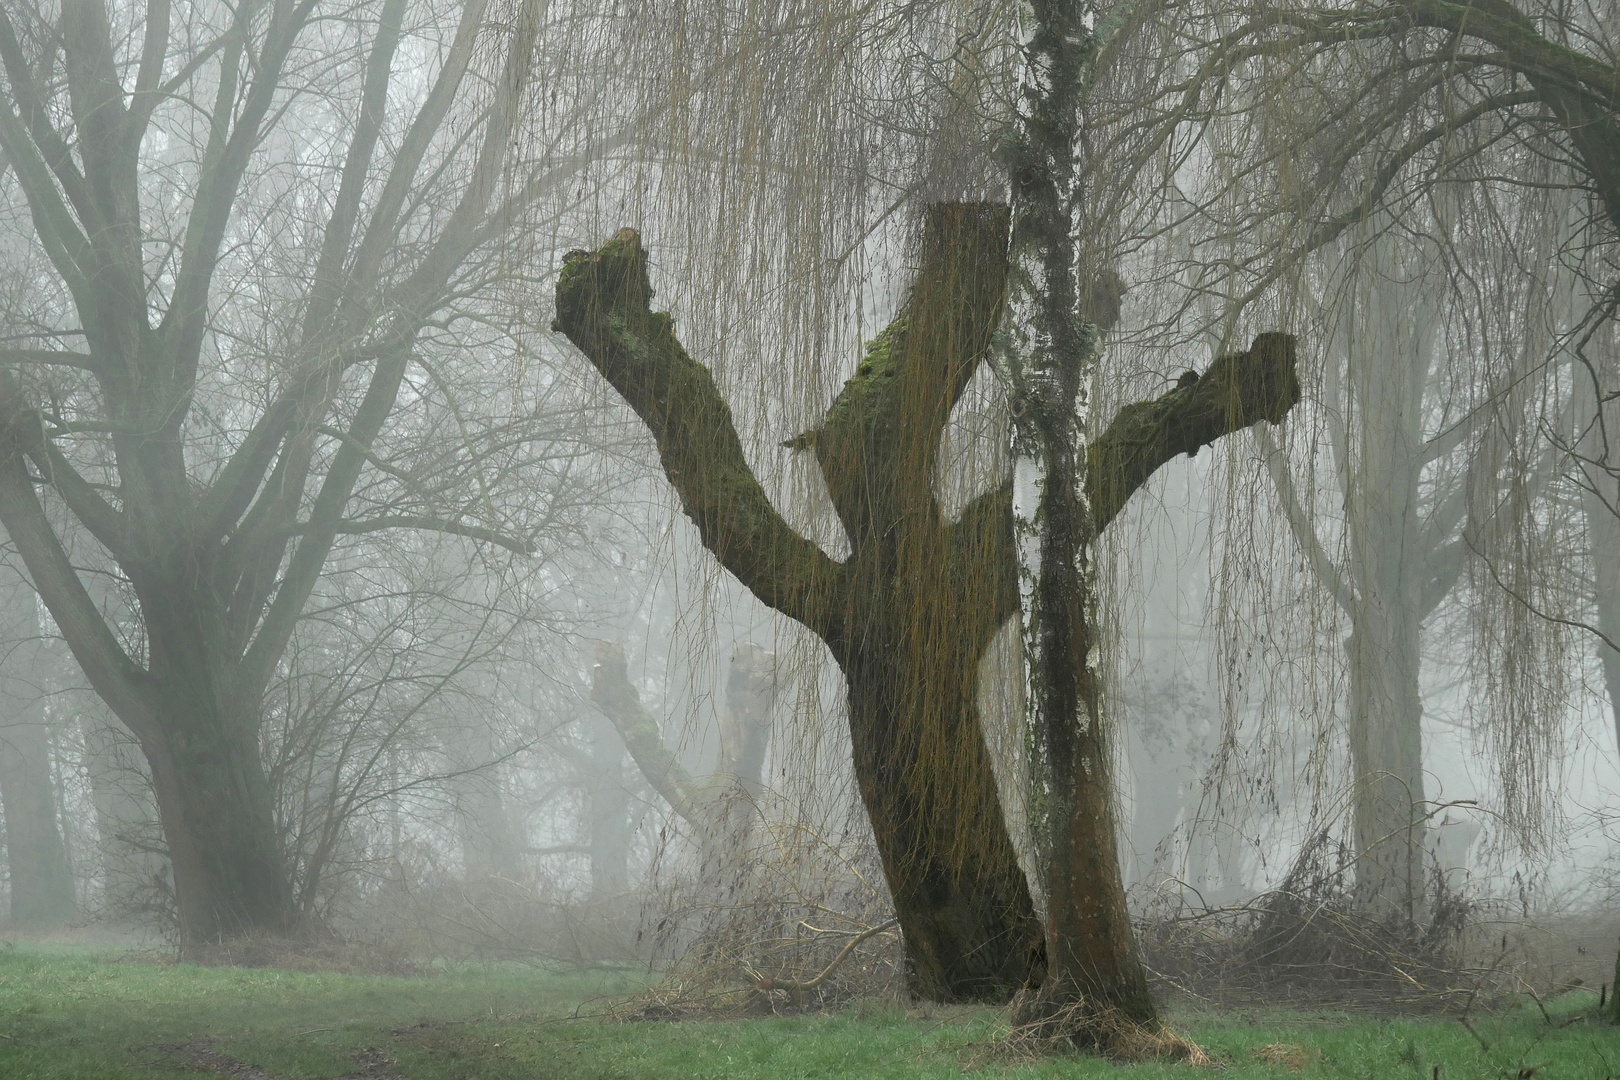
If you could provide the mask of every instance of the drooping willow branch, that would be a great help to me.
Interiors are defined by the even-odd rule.
[[[558,282],[556,329],[564,333],[642,418],[654,436],[664,469],[707,548],[766,604],[821,632],[835,626],[846,582],[844,567],[782,521],[747,464],[729,410],[707,369],[682,348],[667,313],[651,311],[646,252],[635,230],[626,229],[596,252],[571,252]],[[1186,372],[1177,387],[1157,398],[1124,406],[1090,449],[1086,483],[1099,535],[1160,466],[1262,420],[1278,423],[1300,398],[1296,340],[1287,333],[1260,334],[1247,352],[1220,355],[1201,376]],[[796,447],[814,447],[825,460],[828,427],[841,436],[841,407],[861,377],[860,372],[830,410],[825,428],[789,441]],[[962,518],[1011,516],[1006,485],[976,500]],[[999,306],[980,315],[999,320]],[[997,553],[1011,561],[1011,549]]]
[[[1004,1000],[1028,978],[1030,946],[1041,930],[1006,827],[978,713],[978,663],[999,629],[1019,611],[1010,480],[974,499],[953,523],[945,517],[931,489],[943,432],[955,404],[986,355],[1003,314],[1008,268],[1008,211],[1004,205],[951,203],[928,207],[915,286],[897,318],[869,345],[865,358],[815,429],[786,441],[789,448],[814,451],[851,550],[840,562],[785,524],[747,464],[730,412],[708,370],[681,347],[667,314],[651,311],[647,253],[629,228],[595,252],[571,252],[558,279],[556,324],[647,424],[667,476],[706,548],[762,602],[806,625],[826,642],[847,678],[855,770],[904,934],[914,992],[938,1000]],[[1097,441],[1089,471],[1100,530],[1160,465],[1258,419],[1278,419],[1298,398],[1292,341],[1278,335],[1248,352],[1220,358],[1206,374],[1157,399],[1129,407]]]

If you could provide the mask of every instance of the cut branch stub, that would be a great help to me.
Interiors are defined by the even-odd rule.
[[[869,344],[867,354],[831,406],[819,430],[794,442],[813,446],[827,482],[829,493],[858,558],[864,543],[899,528],[933,531],[942,527],[931,484],[945,426],[953,408],[989,348],[1002,308],[1006,286],[1008,210],[1001,204],[953,203],[931,206],[925,217],[918,272],[911,294],[900,314]]]
[[[1162,397],[1122,407],[1102,436],[1090,448],[1086,484],[1096,532],[1099,536],[1131,497],[1162,465],[1181,454],[1195,455],[1204,446],[1262,420],[1277,424],[1300,399],[1301,389],[1297,374],[1297,339],[1291,334],[1271,332],[1258,335],[1247,352],[1220,355],[1200,378],[1184,381]]]
[[[707,549],[761,601],[804,624],[824,638],[834,637],[846,587],[838,564],[782,520],[748,466],[729,410],[707,368],[692,359],[674,336],[669,314],[651,312],[647,256],[634,229],[626,229],[595,253],[570,252],[558,280],[556,328],[568,336],[646,424],[655,438],[662,466]]]
[[[614,725],[636,765],[656,792],[665,799],[679,816],[701,831],[708,828],[696,783],[665,742],[657,722],[641,703],[639,693],[628,678],[624,650],[614,642],[598,641],[594,648],[591,700]]]

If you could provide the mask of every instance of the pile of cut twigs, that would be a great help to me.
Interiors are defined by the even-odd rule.
[[[1318,1002],[1383,1011],[1455,1011],[1480,998],[1509,995],[1520,990],[1511,948],[1489,949],[1474,924],[1480,906],[1448,890],[1443,876],[1435,875],[1414,914],[1378,917],[1359,904],[1350,880],[1351,855],[1321,836],[1306,847],[1281,885],[1244,904],[1214,908],[1188,903],[1182,894],[1169,894],[1140,922],[1139,935],[1148,968],[1162,989],[1224,1002]]]

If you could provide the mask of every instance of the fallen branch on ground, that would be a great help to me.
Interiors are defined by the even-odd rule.
[[[862,942],[897,925],[899,920],[891,919],[884,923],[867,929],[853,936],[833,959],[817,976],[807,981],[797,981],[762,977],[756,981],[756,988],[761,990],[808,991],[820,986],[853,951]]]

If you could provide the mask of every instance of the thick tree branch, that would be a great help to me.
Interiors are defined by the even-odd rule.
[[[151,702],[143,687],[147,673],[123,650],[83,585],[44,512],[25,466],[21,446],[0,430],[0,520],[27,567],[31,579],[91,685],[140,740],[150,744],[159,737]]]
[[[146,11],[141,59],[134,89],[126,115],[123,141],[126,154],[137,153],[147,125],[157,104],[161,100],[160,87],[170,39],[172,9],[170,0],[149,0]]]
[[[0,8],[0,60],[5,70],[11,94],[21,114],[21,121],[41,153],[41,163],[47,166],[82,220],[90,220],[93,212],[84,178],[78,169],[68,144],[52,123],[34,74],[23,52],[10,16],[4,8]]]
[[[350,427],[351,441],[341,444],[323,481],[302,538],[289,563],[287,571],[255,639],[243,658],[244,685],[259,689],[266,685],[292,634],[307,597],[320,576],[369,449],[391,412],[411,353],[407,344],[378,362],[365,395]]]
[[[1248,352],[1219,355],[1201,377],[1184,376],[1182,385],[1154,400],[1125,406],[1089,450],[1086,484],[1095,530],[1099,535],[1124,506],[1127,500],[1158,468],[1180,454],[1194,455],[1204,446],[1259,421],[1280,422],[1302,395],[1296,372],[1297,342],[1292,335],[1272,332],[1258,335]]]
[[[1583,94],[1609,111],[1620,106],[1620,72],[1612,65],[1551,40],[1539,33],[1531,19],[1504,0],[1465,0],[1462,4],[1445,0],[1400,0],[1394,11],[1405,14],[1412,25],[1437,28],[1487,41],[1502,50],[1505,61],[1515,70],[1541,85],[1549,83]]]
[[[306,315],[305,336],[306,342],[322,333],[345,292],[342,274],[356,227],[361,202],[384,117],[395,50],[399,42],[401,25],[406,5],[405,0],[385,0],[367,65],[356,127],[346,155],[338,195],[328,221],[315,272],[309,310]]]
[[[38,416],[11,375],[0,368],[0,439],[5,439],[33,460],[45,479],[55,488],[81,523],[116,557],[128,554],[127,523],[124,514],[107,502],[98,491],[87,482],[46,435]]]
[[[698,786],[665,742],[656,721],[641,703],[639,694],[628,678],[626,660],[622,648],[612,642],[597,642],[593,667],[591,701],[613,724],[638,768],[657,793],[666,800],[680,817],[699,830],[708,828],[707,818],[701,810]]]
[[[789,442],[791,447],[813,446],[835,508],[857,554],[871,541],[942,527],[931,488],[942,435],[951,411],[987,352],[1001,314],[1006,289],[1008,214],[1003,204],[941,203],[927,209],[917,275],[905,306],[869,345],[866,357],[842,389],[818,428]]]
[[[120,163],[127,158],[119,151],[124,122],[124,96],[117,72],[106,8],[102,0],[64,0],[61,16],[61,29],[75,140],[90,195],[90,206],[94,217],[84,222],[99,249],[117,241],[106,230],[131,227],[135,202],[131,184],[135,178],[133,157],[127,157],[128,174],[121,175]]]
[[[426,256],[404,285],[406,294],[422,295],[438,291],[473,249],[505,169],[512,139],[532,72],[534,47],[541,29],[548,0],[523,0],[485,125],[484,136],[469,181],[461,198]]]
[[[1353,613],[1356,603],[1355,595],[1341,567],[1328,555],[1308,517],[1304,506],[1298,495],[1288,464],[1280,448],[1265,429],[1256,429],[1256,437],[1279,499],[1285,520],[1307,560],[1319,584],[1331,594],[1336,603],[1346,615]]]
[[[52,173],[22,123],[6,102],[0,99],[0,148],[15,171],[24,194],[41,244],[81,311],[93,311],[94,294],[89,284],[93,262],[90,246],[53,182]]]
[[[250,65],[254,78],[248,89],[240,115],[231,123],[234,95],[227,96],[226,89],[234,89],[234,79],[222,81],[215,107],[214,128],[196,187],[170,307],[160,328],[168,342],[174,385],[189,389],[193,383],[206,326],[207,299],[232,209],[251,157],[262,137],[262,125],[281,86],[283,67],[294,42],[312,13],[316,0],[275,0],[264,47]],[[177,429],[183,421],[185,409],[175,409],[170,422]],[[238,32],[246,35],[248,27],[240,22]]]
[[[841,568],[815,544],[796,533],[780,518],[746,462],[730,413],[708,369],[690,357],[673,334],[669,314],[651,312],[647,257],[634,230],[626,229],[595,253],[570,253],[558,280],[556,328],[564,333],[641,417],[654,437],[664,469],[707,548],[764,603],[801,622],[825,638],[835,635],[844,592]]]
[[[396,153],[382,192],[378,197],[351,271],[351,289],[365,290],[373,283],[386,252],[392,244],[401,212],[424,156],[438,132],[456,97],[473,55],[487,0],[472,0],[463,7],[454,41],[440,68],[434,84]]]

